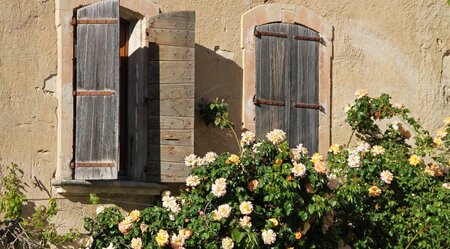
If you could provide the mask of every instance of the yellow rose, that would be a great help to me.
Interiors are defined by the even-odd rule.
[[[157,234],[156,239],[157,244],[160,246],[164,246],[168,244],[169,240],[169,236],[168,232],[162,229],[160,229]]]
[[[135,222],[140,220],[140,211],[138,210],[133,210],[129,215],[130,218],[132,222]]]
[[[226,160],[228,160],[234,164],[236,164],[236,165],[240,163],[240,159],[239,156],[235,155],[236,154],[231,154],[229,158]]]
[[[435,138],[433,138],[433,143],[434,143],[436,147],[440,147],[441,146],[443,142],[441,138],[437,137]]]
[[[419,156],[415,155],[411,155],[410,159],[409,157],[409,162],[412,166],[416,166],[421,162],[421,158]]]
[[[373,186],[369,188],[368,193],[369,191],[369,196],[373,197],[380,196],[382,191],[381,190],[381,189],[376,186]]]
[[[272,227],[275,227],[279,225],[279,224],[277,220],[278,219],[272,218],[268,219],[268,220],[272,225]]]
[[[340,145],[336,144],[332,144],[334,145],[331,145],[328,151],[328,152],[332,152],[334,154],[338,154],[341,150]]]
[[[316,163],[323,160],[323,156],[322,155],[318,153],[314,153],[312,156],[310,161],[314,163]]]
[[[298,232],[295,233],[295,237],[297,240],[301,239],[302,235],[302,233],[298,231]]]

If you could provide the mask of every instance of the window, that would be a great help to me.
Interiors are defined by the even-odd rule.
[[[311,152],[318,152],[318,115],[322,108],[318,101],[318,46],[320,38],[317,32],[302,26],[294,24],[272,23],[255,27],[256,43],[256,93],[254,101],[256,112],[256,135],[263,138],[266,133],[274,129],[283,129],[287,134],[288,140],[291,145],[302,144]]]
[[[331,74],[332,40],[333,28],[313,12],[301,6],[286,4],[266,4],[255,7],[243,14],[242,19],[241,45],[243,49],[243,128],[256,132],[259,137],[263,137],[267,131],[277,128],[286,130],[291,147],[302,142],[311,151],[326,152],[330,144],[331,132],[330,126],[331,122]]]
[[[194,36],[195,14],[191,12],[180,12],[157,15],[158,9],[148,7],[149,1],[127,1],[109,0],[93,2],[81,7],[73,6],[74,19],[70,28],[63,23],[62,30],[58,30],[60,41],[63,45],[65,36],[71,29],[73,42],[68,46],[58,47],[58,64],[59,70],[57,79],[60,86],[59,100],[61,104],[59,110],[58,165],[56,179],[98,180],[125,179],[134,181],[177,182],[183,181],[188,172],[182,164],[185,155],[193,152],[194,78]],[[59,10],[57,1],[57,14],[64,23],[69,14],[70,6],[65,11]],[[71,82],[65,82],[68,78],[69,67],[73,70]],[[75,54],[70,58],[67,54],[67,49],[72,49]],[[66,92],[69,86],[73,91],[73,95]],[[75,61],[72,65],[66,56]],[[136,5],[140,8],[139,12],[135,12]]]

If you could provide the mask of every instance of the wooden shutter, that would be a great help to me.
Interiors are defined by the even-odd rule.
[[[318,65],[319,59],[319,42],[312,40],[306,40],[309,38],[319,38],[318,33],[305,27],[298,25],[290,25],[291,37],[294,37],[291,49],[291,80],[290,93],[292,93],[290,97],[291,102],[290,111],[290,120],[289,124],[290,128],[290,133],[288,134],[290,145],[296,145],[301,143],[311,152],[318,152],[319,122],[319,114],[320,108],[315,110],[313,105],[320,105],[318,91],[318,75],[319,69]],[[304,104],[303,108],[300,104]]]
[[[75,179],[116,179],[119,165],[118,127],[119,101],[119,0],[106,0],[78,9],[76,15],[76,65],[75,106]]]
[[[148,176],[151,181],[170,182],[184,182],[186,177],[189,173],[189,168],[184,166],[184,158],[194,152],[194,88],[195,22],[195,12],[184,11],[162,14],[149,19],[149,27],[147,31],[149,43],[149,93],[148,112],[149,128],[148,132],[149,164]]]
[[[276,23],[258,26],[255,31],[256,39],[256,93],[254,101],[256,105],[256,132],[258,137],[264,137],[266,133],[274,129],[282,129],[287,133],[289,142],[292,147],[302,142],[312,153],[318,150],[318,116],[320,109],[318,101],[318,49],[319,35],[310,29],[299,25]]]
[[[289,133],[288,117],[289,113],[285,111],[287,105],[289,105],[289,100],[286,95],[288,92],[286,88],[290,86],[290,82],[289,72],[290,68],[289,39],[282,36],[287,34],[289,26],[285,24],[275,23],[257,27],[257,32],[280,34],[280,36],[276,36],[258,35],[256,45],[256,90],[255,103],[257,104],[256,113],[256,135],[259,137],[264,137],[266,133],[276,128],[281,129]],[[269,103],[270,100],[274,103]]]

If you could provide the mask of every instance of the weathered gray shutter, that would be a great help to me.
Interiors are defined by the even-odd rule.
[[[148,175],[150,181],[171,182],[184,182],[186,177],[189,173],[189,168],[184,166],[184,158],[194,151],[194,88],[195,24],[195,12],[184,11],[162,14],[150,19],[147,31],[149,43],[149,100],[148,105],[149,137],[148,151],[149,166]]]
[[[318,112],[320,108],[318,101],[318,45],[319,37],[317,33],[312,30],[299,25],[275,23],[258,26],[255,31],[256,39],[256,93],[254,102],[256,106],[256,133],[258,137],[264,137],[266,133],[274,129],[282,129],[287,133],[289,142],[291,146],[301,143],[314,153],[318,148]]]
[[[301,143],[311,152],[318,152],[319,122],[319,115],[320,107],[317,108],[319,104],[318,87],[318,75],[319,69],[318,65],[319,57],[319,42],[306,39],[313,38],[319,38],[319,34],[311,29],[298,25],[290,25],[291,37],[294,37],[291,49],[291,84],[289,92],[291,93],[290,120],[289,124],[291,132],[288,135],[290,144],[295,145]]]
[[[118,127],[119,109],[119,0],[106,0],[78,9],[76,15],[76,61],[75,110],[75,179],[116,179],[119,165]]]
[[[290,67],[289,40],[287,37],[288,25],[277,23],[258,26],[256,31],[264,34],[264,32],[271,33],[280,34],[280,36],[272,36],[257,34],[256,51],[256,89],[255,104],[257,104],[256,111],[256,135],[259,137],[264,137],[266,133],[276,128],[281,129],[289,133],[288,118],[289,113],[285,111],[287,105],[289,105],[289,100],[286,95],[288,92],[286,89],[289,85],[290,78],[289,73]]]

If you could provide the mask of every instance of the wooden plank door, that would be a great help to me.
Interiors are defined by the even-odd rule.
[[[77,10],[76,41],[76,63],[75,108],[75,179],[116,179],[120,160],[118,139],[119,135],[118,125],[119,121],[119,6],[119,0],[107,0],[83,7]]]
[[[149,180],[156,182],[184,182],[186,177],[190,173],[189,168],[184,166],[184,158],[194,152],[194,85],[195,79],[194,75],[195,51],[195,12],[185,11],[162,14],[149,19],[149,26],[147,30],[149,45],[149,88],[148,119],[149,123],[148,138],[148,160],[149,168],[148,172]]]

